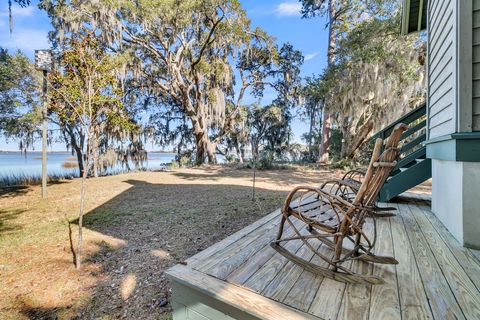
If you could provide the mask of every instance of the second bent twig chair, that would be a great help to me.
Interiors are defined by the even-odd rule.
[[[276,240],[270,245],[281,254],[293,262],[302,266],[310,272],[345,282],[369,284],[380,284],[384,282],[379,276],[354,273],[345,262],[358,259],[369,262],[392,264],[398,264],[397,260],[392,257],[374,255],[372,251],[377,240],[376,227],[373,205],[381,188],[395,165],[400,152],[398,145],[401,134],[405,131],[406,125],[399,124],[394,129],[385,146],[385,151],[381,154],[383,140],[377,139],[367,171],[359,188],[348,192],[355,192],[352,201],[335,192],[328,192],[324,189],[305,186],[295,187],[287,197],[282,212],[279,230]],[[289,251],[286,242],[300,240],[324,263],[318,265],[304,259]],[[319,252],[312,243],[312,239],[317,239],[330,248],[333,253],[327,254]],[[294,217],[307,225],[308,234],[303,234],[292,220]],[[284,230],[287,224],[293,231],[293,236],[284,237]],[[367,218],[371,218],[372,232],[367,232],[365,228]],[[344,190],[350,188],[347,183],[338,182],[336,187]],[[298,198],[296,207],[291,204],[294,198]],[[312,196],[315,201],[311,202]]]
[[[356,169],[348,171],[341,179],[335,179],[329,180],[323,183],[319,188],[330,193],[337,195],[350,202],[353,202],[361,186],[365,176],[366,172],[361,170]],[[377,194],[377,199],[375,199],[370,207],[372,214],[376,217],[391,217],[397,215],[391,211],[396,211],[396,207],[381,207],[377,205],[378,196]],[[394,168],[395,167],[390,167],[390,173]]]

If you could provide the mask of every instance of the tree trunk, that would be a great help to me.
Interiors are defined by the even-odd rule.
[[[242,153],[238,142],[236,142],[235,145],[235,149],[239,163],[244,163],[243,153]]]
[[[79,177],[83,177],[84,168],[83,147],[84,138],[80,133],[78,138],[80,142],[77,142],[77,138],[74,133],[72,128],[71,128],[66,127],[65,130],[68,134],[70,139],[70,144],[73,150],[75,151],[79,169]]]
[[[98,177],[98,171],[99,154],[98,141],[96,131],[93,136],[92,147],[93,162],[92,165],[93,176],[96,177]]]
[[[196,140],[196,165],[201,165],[205,163],[205,159],[207,158],[209,164],[213,164],[217,163],[216,158],[216,143],[212,142],[209,138],[207,132],[201,124],[201,120],[195,117],[191,118],[194,133]]]
[[[84,208],[86,188],[86,183],[88,168],[88,164],[87,167],[83,172],[81,186],[80,205],[80,209],[78,223],[78,240],[76,256],[76,269],[79,270],[81,269],[81,256],[82,252],[83,234],[83,222]]]
[[[76,145],[72,145],[72,146],[75,151],[77,159],[79,170],[79,177],[82,177],[84,172],[84,168],[83,155],[82,149]]]
[[[330,133],[331,123],[331,117],[330,112],[324,105],[324,109],[322,113],[322,131],[320,148],[319,155],[319,162],[329,162]],[[328,6],[329,18],[329,40],[327,56],[328,63],[328,67],[330,67],[334,64],[335,60],[335,56],[336,42],[337,33],[334,29],[333,25],[335,21],[335,17],[337,13],[337,0],[329,0]]]
[[[310,121],[309,132],[308,147],[309,157],[308,161],[314,161],[313,142],[313,130],[316,124],[315,121],[315,110],[316,109],[312,108],[310,110]]]
[[[252,152],[252,156],[254,163],[258,160],[259,148],[259,139],[257,139],[254,137],[253,139],[252,137],[251,144]]]
[[[343,158],[347,157],[347,153],[349,142],[351,141],[349,131],[350,133],[350,128],[349,117],[344,117],[341,129],[342,133],[341,150],[341,152],[340,157]]]
[[[79,271],[81,267],[81,259],[83,239],[83,219],[85,203],[86,186],[86,182],[90,165],[91,140],[92,137],[89,131],[88,133],[87,152],[85,162],[85,168],[83,172],[82,178],[80,200],[80,206],[78,224],[79,229],[78,232],[78,240],[76,256],[76,267]]]
[[[216,154],[216,144],[210,141],[207,136],[207,138],[205,142],[205,144],[207,152],[208,163],[211,164],[215,164],[217,163]]]
[[[354,139],[348,139],[351,140],[351,144],[347,144],[345,157],[349,158],[353,158],[355,152],[364,142],[373,128],[373,121],[371,120],[367,120],[355,134],[353,138]]]

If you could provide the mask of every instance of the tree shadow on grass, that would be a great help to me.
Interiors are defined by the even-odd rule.
[[[308,173],[304,171],[295,169],[279,169],[275,170],[255,170],[256,180],[283,186],[290,186],[294,184],[308,184],[319,185],[323,182],[332,178],[336,178],[334,173],[328,170],[312,172]],[[183,179],[194,181],[205,180],[214,180],[216,181],[222,178],[227,178],[231,177],[249,179],[253,180],[253,169],[234,169],[236,170],[228,168],[222,169],[211,170],[207,175],[202,172],[196,173],[194,169],[192,172],[176,172],[173,174]]]
[[[90,300],[79,313],[79,318],[95,318],[108,315],[114,318],[119,317],[157,319],[169,313],[170,284],[163,273],[166,269],[184,260],[280,207],[287,192],[264,189],[257,189],[258,200],[252,201],[252,187],[220,184],[154,184],[137,180],[127,180],[132,187],[84,216],[84,224],[87,228],[116,239],[120,239],[124,245],[112,246],[105,242],[97,243],[98,251],[84,260],[101,266],[101,271],[94,276],[104,279],[97,286]]]
[[[17,217],[27,211],[24,209],[16,209],[12,210],[0,209],[0,237],[5,234],[13,232],[21,229],[21,226],[12,223]]]
[[[28,319],[37,320],[55,320],[60,319],[59,314],[64,312],[66,308],[46,308],[34,307],[24,304],[20,306],[20,313]]]
[[[0,187],[0,198],[4,198],[20,196],[32,191],[32,188],[29,186],[11,186],[7,187]]]
[[[24,195],[34,190],[32,186],[37,186],[41,184],[41,181],[26,185],[18,185],[8,186],[0,185],[0,198],[9,198]],[[71,181],[63,179],[61,180],[52,180],[48,181],[47,187],[53,185],[69,183]]]

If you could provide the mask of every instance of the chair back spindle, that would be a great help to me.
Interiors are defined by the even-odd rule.
[[[406,129],[406,124],[401,123],[396,126],[385,144],[384,152],[380,154],[383,142],[380,138],[376,139],[374,148],[368,168],[361,186],[355,198],[354,203],[357,205],[372,206],[377,198],[380,191],[383,185],[393,169],[395,167],[396,161],[400,153],[398,146],[402,134]]]

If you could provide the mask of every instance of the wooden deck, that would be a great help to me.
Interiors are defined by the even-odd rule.
[[[397,217],[377,219],[379,238],[376,248],[376,254],[393,255],[399,261],[398,265],[377,265],[360,262],[354,262],[352,267],[359,272],[377,274],[386,280],[386,284],[373,286],[348,284],[317,276],[288,261],[269,246],[276,233],[279,220],[278,210],[187,260],[187,265],[177,265],[167,272],[173,283],[173,297],[174,319],[384,319],[480,319],[480,263],[478,252],[462,247],[431,212],[421,196],[415,194],[412,201],[392,204],[398,208]],[[320,263],[309,249],[299,241],[291,241],[289,250],[295,251],[305,259]],[[329,249],[318,244],[319,249],[328,254]]]

